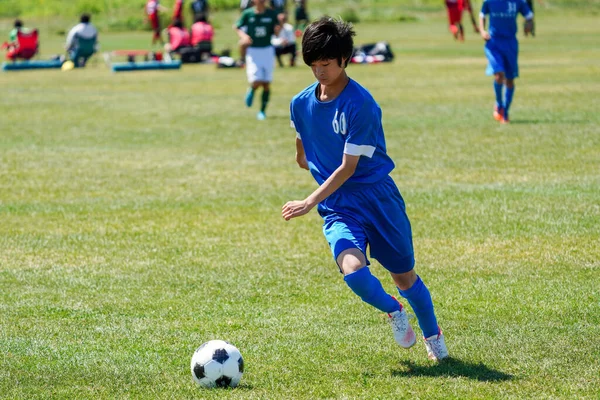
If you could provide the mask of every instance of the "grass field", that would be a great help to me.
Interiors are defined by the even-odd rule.
[[[453,360],[438,366],[428,362],[422,344],[406,352],[395,345],[384,316],[365,305],[347,289],[331,258],[316,212],[286,223],[279,217],[284,202],[302,198],[316,188],[311,176],[294,165],[294,133],[289,127],[288,103],[292,96],[313,80],[307,67],[277,69],[267,121],[260,122],[242,105],[246,82],[243,70],[218,70],[212,65],[185,65],[181,71],[112,74],[101,62],[82,70],[8,73],[0,75],[0,399],[94,398],[311,399],[321,398],[394,399],[526,399],[533,398],[598,399],[600,368],[600,72],[599,27],[596,16],[541,16],[538,21],[538,37],[521,41],[521,68],[509,127],[492,121],[493,92],[491,78],[485,76],[482,43],[468,28],[466,44],[453,43],[441,13],[438,18],[405,24],[358,24],[358,43],[387,38],[398,56],[393,64],[349,67],[349,74],[370,89],[383,109],[388,148],[397,165],[392,175],[402,191],[413,226],[418,272],[429,285]],[[191,382],[189,359],[198,345],[216,337],[239,346],[247,367],[241,386],[234,390],[200,390]],[[103,50],[148,45],[149,33],[103,35]],[[60,53],[62,36],[43,36],[43,55]],[[217,33],[220,47],[235,44],[233,33],[224,23]],[[376,261],[372,269],[391,293],[395,288]]]

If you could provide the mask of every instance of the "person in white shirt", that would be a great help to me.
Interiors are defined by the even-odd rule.
[[[295,66],[296,55],[297,51],[296,42],[296,38],[293,26],[287,22],[287,14],[281,13],[278,17],[282,23],[282,27],[278,35],[274,35],[271,40],[271,44],[274,46],[277,60],[280,67],[284,66],[282,59],[282,55],[286,54],[290,54],[290,66]]]
[[[74,26],[68,33],[65,47],[69,54],[70,58],[77,67],[83,67],[89,58],[97,51],[99,46],[97,38],[98,34],[97,30],[90,22],[91,16],[88,14],[82,14],[80,18],[80,23]]]

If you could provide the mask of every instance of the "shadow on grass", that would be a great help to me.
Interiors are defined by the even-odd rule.
[[[514,119],[516,120],[511,119],[509,124],[586,124],[590,121],[583,120],[563,119],[552,120],[548,119],[529,119],[531,120],[523,119]]]
[[[414,377],[418,376],[441,377],[463,377],[480,381],[493,382],[511,380],[513,376],[503,372],[489,368],[482,363],[477,364],[464,362],[455,358],[451,357],[438,364],[432,365],[418,365],[410,361],[402,361],[404,368],[400,369],[393,369],[391,373],[394,376]]]

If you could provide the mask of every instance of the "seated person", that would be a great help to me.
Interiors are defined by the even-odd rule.
[[[284,67],[281,56],[285,54],[290,54],[290,66],[294,66],[295,62],[297,49],[296,48],[296,38],[294,30],[291,24],[287,23],[287,14],[279,14],[278,17],[282,24],[282,28],[278,35],[274,35],[271,40],[271,44],[274,46],[278,64],[280,67]]]
[[[37,52],[38,48],[38,41],[37,30],[32,31],[23,27],[23,24],[21,20],[17,19],[14,23],[14,27],[9,34],[9,42],[5,42],[2,46],[2,48],[7,50],[6,59],[14,61],[19,58],[27,60],[31,59]]]
[[[169,43],[165,44],[165,51],[168,53],[178,53],[181,49],[185,48],[190,47],[190,36],[189,32],[184,29],[181,19],[177,19],[167,28]]]
[[[91,17],[89,14],[85,13],[80,16],[80,23],[74,26],[68,33],[65,47],[69,54],[70,60],[74,63],[75,67],[84,67],[87,61],[98,49],[98,43],[97,39],[98,33],[96,28],[90,23]]]
[[[201,61],[212,55],[212,42],[214,35],[214,30],[213,28],[204,15],[200,15],[195,18],[195,22],[191,28],[191,45],[198,51]]]

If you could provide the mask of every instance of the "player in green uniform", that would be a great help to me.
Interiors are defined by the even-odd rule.
[[[272,80],[275,58],[275,51],[271,43],[271,36],[278,33],[281,27],[275,11],[266,7],[266,0],[254,0],[254,7],[248,9],[243,11],[236,25],[237,33],[240,39],[240,45],[247,46],[245,61],[248,81],[250,85],[246,95],[245,102],[248,107],[252,107],[255,91],[261,86],[263,87],[261,108],[257,116],[257,120],[264,120],[266,117],[265,111],[270,97],[270,84]]]

